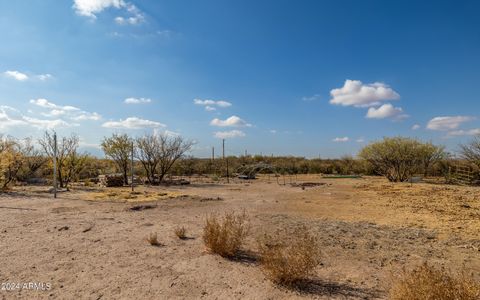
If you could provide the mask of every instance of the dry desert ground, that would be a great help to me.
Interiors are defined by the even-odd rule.
[[[11,291],[0,290],[1,299],[23,298],[56,299],[255,299],[385,299],[391,279],[402,267],[415,266],[425,261],[454,270],[463,268],[475,274],[480,274],[480,188],[426,183],[389,183],[384,178],[330,179],[312,175],[296,177],[296,183],[313,182],[319,185],[279,185],[275,179],[265,177],[257,180],[226,183],[205,182],[173,187],[137,187],[135,194],[126,188],[77,187],[53,200],[46,187],[19,187],[0,196],[0,282],[39,282],[52,284],[49,290],[18,289]],[[266,279],[255,255],[256,237],[264,233],[304,225],[319,239],[323,260],[311,281],[301,288],[293,290],[277,286]],[[230,260],[208,253],[202,241],[202,231],[207,214],[243,210],[250,216],[251,232],[246,244],[244,256]],[[187,239],[181,241],[172,233],[178,225],[187,228]],[[160,247],[151,246],[145,239],[151,233],[157,233]],[[131,210],[135,205],[147,205],[148,209]]]

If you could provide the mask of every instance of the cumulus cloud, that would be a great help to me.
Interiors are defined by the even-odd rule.
[[[67,105],[64,106],[55,104],[56,103],[51,102],[46,99],[41,98],[39,99],[34,99],[30,100],[30,103],[45,109],[49,109],[49,112],[42,112],[41,115],[48,117],[56,117],[63,116],[67,118],[72,120],[79,121],[91,120],[96,121],[101,120],[101,115],[95,112],[90,112],[84,111],[79,108],[73,106]]]
[[[141,104],[150,103],[153,101],[149,98],[137,98],[129,97],[131,98],[126,98],[124,101],[125,104]]]
[[[459,128],[461,124],[474,120],[474,118],[473,117],[465,116],[442,116],[440,117],[436,117],[430,120],[427,125],[427,128],[431,130],[441,131],[445,131],[454,130]]]
[[[116,121],[109,121],[102,124],[102,127],[108,128],[127,129],[134,129],[155,128],[166,127],[166,125],[158,122],[139,118],[135,117],[129,117],[124,120]]]
[[[111,7],[119,9],[125,7],[126,3],[122,0],[74,0],[74,4],[73,7],[77,14],[83,16],[89,17],[94,19],[96,18],[96,14],[101,12],[106,9]]]
[[[375,107],[369,107],[366,117],[366,118],[379,119],[391,118],[398,119],[402,119],[407,117],[407,115],[403,113],[403,109],[399,107],[394,107],[393,105],[389,104],[385,104],[377,108]]]
[[[232,130],[230,131],[223,131],[215,132],[214,135],[216,138],[225,139],[230,138],[245,137],[246,135],[245,133],[239,130]]]
[[[39,129],[52,129],[62,127],[67,127],[78,126],[79,124],[74,123],[70,123],[61,119],[53,119],[55,120],[47,119],[42,119],[25,116],[21,114],[21,112],[14,108],[7,106],[0,106],[0,129],[6,129],[14,127],[26,126],[30,126]]]
[[[216,100],[208,100],[194,99],[193,101],[195,105],[204,106],[206,111],[213,111],[217,109],[215,108],[224,108],[232,106],[232,105],[230,102],[222,100],[214,101]]]
[[[382,101],[393,100],[398,100],[401,96],[387,85],[383,83],[377,82],[369,84],[364,84],[358,80],[346,80],[342,88],[333,89],[330,91],[331,97],[330,103],[333,104],[345,106],[366,107],[380,105]]]
[[[73,8],[78,15],[88,17],[92,19],[96,19],[98,14],[105,10],[110,8],[121,9],[125,11],[128,16],[119,16],[114,19],[117,24],[122,25],[126,24],[135,25],[141,23],[145,21],[145,17],[141,10],[137,8],[133,3],[127,2],[123,0],[74,0]]]
[[[337,137],[332,140],[334,142],[348,142],[350,140],[349,137]]]
[[[29,79],[28,75],[24,73],[17,71],[13,71],[7,70],[9,71],[5,71],[4,74],[7,77],[12,78],[18,81],[25,81]]]
[[[210,125],[214,126],[223,127],[251,127],[252,125],[248,123],[244,120],[239,117],[234,115],[230,117],[225,120],[221,120],[217,118],[213,119],[210,123]]]

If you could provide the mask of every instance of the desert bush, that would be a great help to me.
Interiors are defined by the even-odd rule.
[[[480,283],[464,272],[458,274],[454,274],[443,269],[437,269],[426,263],[410,271],[404,270],[395,278],[389,294],[389,299],[394,300],[422,300],[426,299],[445,300],[469,300],[480,299]]]
[[[158,240],[157,233],[150,233],[148,237],[147,238],[148,243],[153,246],[159,246],[160,244]]]
[[[266,234],[258,240],[259,253],[261,258],[262,267],[266,276],[275,283],[289,286],[306,279],[313,274],[314,270],[320,263],[320,248],[317,239],[309,232],[305,226],[297,228],[292,232],[281,231],[274,235]]]
[[[207,216],[205,226],[203,232],[203,240],[207,248],[213,253],[218,254],[223,257],[234,257],[239,251],[244,243],[249,231],[248,217],[245,212],[238,214],[232,213],[226,213],[223,218],[220,218],[214,214]]]
[[[460,145],[460,153],[461,157],[469,162],[474,164],[479,167],[480,167],[480,135],[478,136],[477,136],[472,140],[469,143]]]
[[[183,227],[176,227],[174,230],[175,235],[180,239],[186,239],[186,231],[185,227],[181,226]]]
[[[389,181],[396,182],[402,182],[408,180],[415,172],[427,170],[429,166],[446,156],[443,147],[433,145],[430,143],[423,143],[415,139],[399,137],[393,138],[384,138],[383,141],[375,142],[363,148],[359,154],[359,156],[371,164],[376,172],[386,177]]]

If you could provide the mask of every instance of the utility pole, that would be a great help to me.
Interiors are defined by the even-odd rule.
[[[223,159],[226,163],[226,169],[227,183],[229,183],[229,172],[228,163],[228,159],[225,158],[225,139],[222,139],[222,153]]]
[[[214,162],[215,158],[215,149],[216,148],[212,147],[212,164]]]
[[[54,170],[53,181],[53,186],[54,198],[57,198],[57,136],[55,131],[53,137],[54,141],[54,145],[53,166]]]
[[[134,143],[132,140],[131,147],[131,187],[132,193],[134,190]]]

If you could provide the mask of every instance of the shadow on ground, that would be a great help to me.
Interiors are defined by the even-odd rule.
[[[319,296],[340,297],[344,297],[348,299],[373,299],[378,298],[382,296],[380,291],[372,289],[364,288],[360,288],[356,287],[343,283],[334,282],[317,279],[311,279],[307,280],[298,281],[293,288],[296,291],[302,294],[315,295]]]

